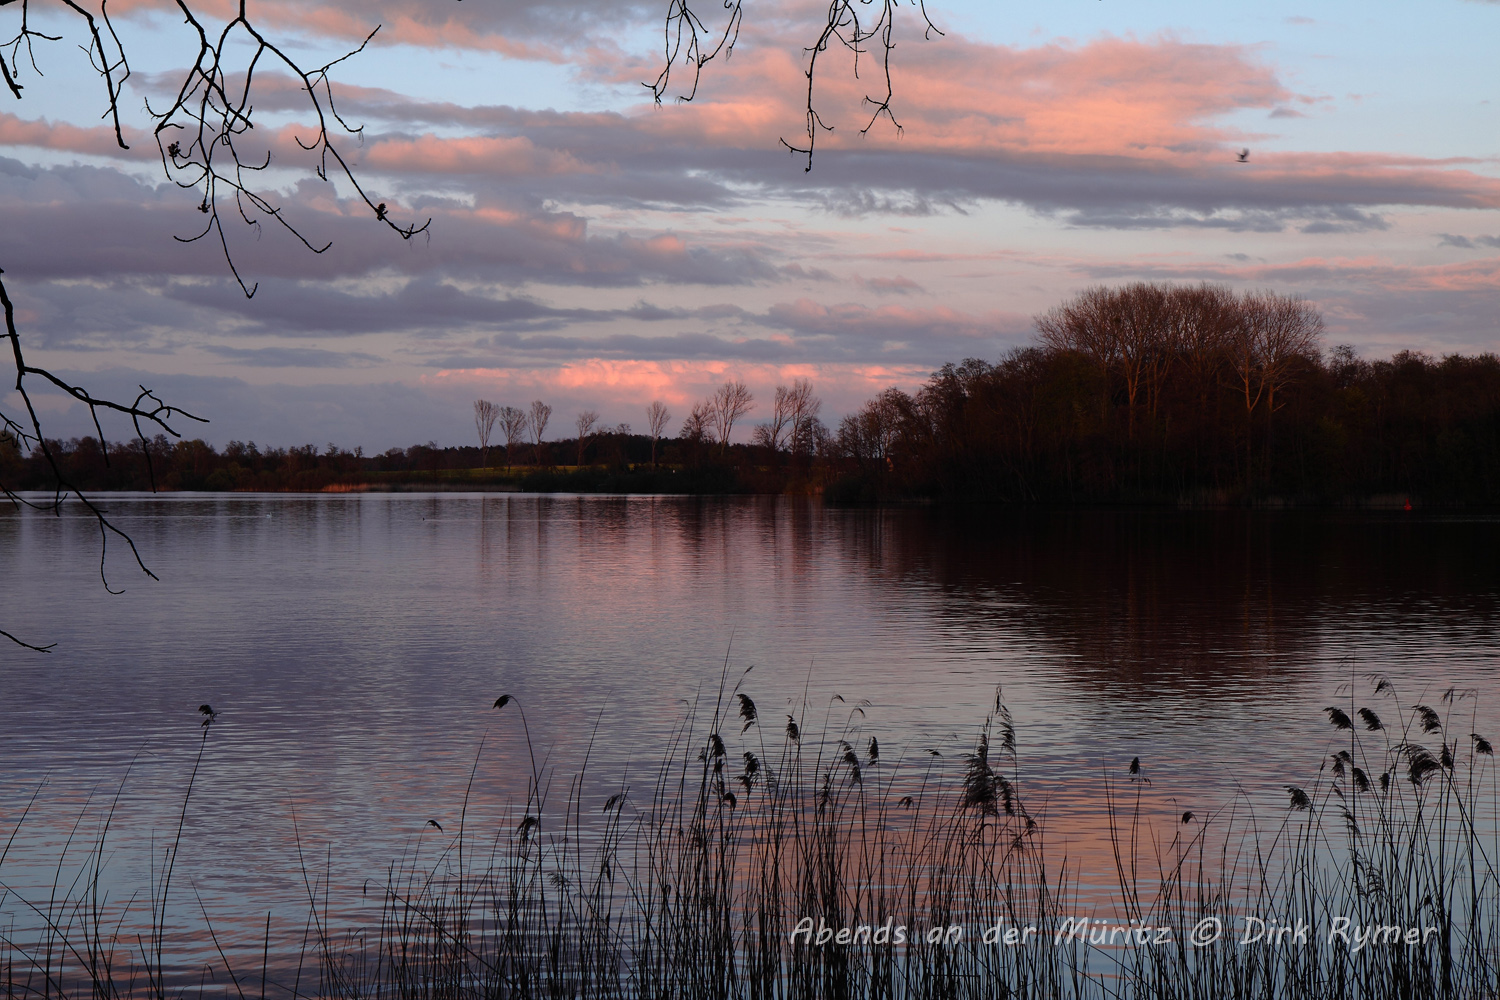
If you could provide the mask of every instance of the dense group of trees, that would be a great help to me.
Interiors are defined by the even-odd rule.
[[[1220,286],[1135,285],[1091,289],[1037,319],[1038,341],[993,363],[972,359],[942,368],[915,394],[889,389],[841,422],[832,451],[843,467],[833,491],[842,496],[922,495],[1028,502],[1357,502],[1381,494],[1403,494],[1434,502],[1500,501],[1500,360],[1494,355],[1433,357],[1405,351],[1388,360],[1362,361],[1349,346],[1321,349],[1322,320],[1306,302],[1268,293],[1236,294]]]
[[[891,387],[843,418],[833,432],[820,419],[822,403],[807,379],[777,387],[768,412],[743,445],[730,442],[736,426],[755,410],[755,399],[744,383],[732,379],[690,409],[675,439],[664,436],[673,415],[659,399],[644,409],[649,433],[637,434],[628,423],[602,428],[595,410],[578,413],[572,438],[545,440],[553,409],[540,399],[524,408],[476,400],[477,447],[440,447],[434,443],[369,455],[332,446],[263,449],[234,441],[221,452],[198,440],[153,439],[103,447],[93,437],[47,443],[67,477],[92,489],[167,489],[234,490],[321,490],[403,483],[460,485],[505,479],[530,489],[821,492],[836,500],[934,498],[1039,503],[1143,502],[1148,503],[1343,503],[1398,496],[1431,503],[1500,502],[1500,357],[1401,353],[1387,360],[1361,360],[1348,345],[1323,350],[1318,313],[1303,301],[1267,293],[1236,294],[1221,286],[1132,285],[1091,289],[1036,319],[1038,339],[992,363],[975,359],[945,366],[914,393]],[[25,455],[14,438],[0,439],[0,476],[31,489],[53,488],[56,478],[38,448]]]

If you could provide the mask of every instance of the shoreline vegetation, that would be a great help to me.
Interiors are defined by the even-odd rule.
[[[1448,691],[1436,705],[1408,705],[1385,678],[1369,677],[1309,724],[1323,754],[1312,783],[1288,786],[1274,817],[1245,793],[1162,820],[1141,805],[1151,762],[1122,762],[1105,786],[1114,872],[1108,901],[1084,893],[1076,862],[1048,842],[1047,817],[1023,768],[1019,738],[1001,695],[962,755],[915,748],[898,755],[865,728],[862,708],[835,701],[770,719],[727,677],[713,703],[691,711],[640,785],[587,781],[586,768],[564,780],[526,740],[513,765],[528,792],[497,832],[466,797],[459,829],[427,831],[441,847],[432,861],[411,853],[362,891],[379,915],[365,927],[348,926],[323,876],[303,868],[306,916],[300,952],[271,954],[271,915],[240,914],[252,940],[234,941],[171,880],[183,844],[180,827],[154,855],[150,888],[124,901],[99,892],[113,807],[94,844],[58,860],[52,894],[26,900],[5,885],[4,852],[24,830],[25,816],[0,835],[0,898],[24,914],[0,930],[0,985],[8,998],[248,997],[427,998],[591,997],[812,998],[936,997],[1491,998],[1500,990],[1500,901],[1493,746],[1473,730],[1473,692]],[[524,707],[506,695],[494,703],[500,723],[526,733]],[[213,753],[213,710],[205,705],[201,755]],[[175,932],[180,911],[201,912],[202,922]]]
[[[600,429],[595,411],[579,413],[575,437],[541,440],[552,408],[537,400],[528,411],[480,400],[474,404],[481,446],[417,445],[373,455],[335,445],[270,448],[235,441],[220,451],[199,440],[144,439],[104,446],[94,437],[47,441],[24,455],[11,437],[0,436],[0,481],[10,490],[55,490],[61,481],[86,492],[141,490],[292,492],[471,489],[537,492],[820,495],[832,503],[920,500],[1058,504],[1233,506],[1493,506],[1500,503],[1500,358],[1496,354],[1431,356],[1406,350],[1386,359],[1362,360],[1349,345],[1321,348],[1322,319],[1304,302],[1267,293],[1236,294],[1221,286],[1134,285],[1089,290],[1036,319],[1037,341],[992,362],[974,359],[944,366],[914,393],[889,388],[830,428],[819,420],[820,402],[804,379],[779,388],[760,414],[745,384],[732,381],[691,409],[677,437],[663,436],[670,415],[658,400],[645,410],[652,434],[636,433],[626,424]],[[749,443],[729,443],[735,424],[759,416]],[[505,444],[489,444],[490,433],[502,416]]]

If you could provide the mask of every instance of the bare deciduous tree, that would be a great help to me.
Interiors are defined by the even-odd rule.
[[[657,443],[671,417],[669,410],[661,400],[655,400],[647,407],[648,424],[651,440],[651,463],[654,469],[656,465],[656,453]]]
[[[845,453],[862,462],[873,463],[883,469],[890,466],[893,446],[899,437],[904,421],[916,404],[911,396],[893,386],[868,402],[858,411],[845,417],[839,426],[838,445]]]
[[[475,422],[481,449],[481,467],[487,467],[487,452],[493,429],[500,415],[500,409],[497,404],[487,400],[475,400],[473,405],[474,409]]]
[[[591,409],[579,413],[575,422],[578,437],[577,448],[577,467],[583,467],[584,450],[596,424],[599,420],[599,414]]]
[[[1156,284],[1137,283],[1119,288],[1093,287],[1036,319],[1036,326],[1044,344],[1056,350],[1077,352],[1092,360],[1102,373],[1118,372],[1125,386],[1128,433],[1134,439],[1137,409],[1144,393],[1147,403],[1153,405],[1173,355],[1168,335],[1168,289]]]
[[[790,425],[790,450],[796,455],[808,455],[814,453],[826,432],[819,418],[822,404],[821,399],[814,395],[811,382],[805,378],[794,381],[788,395],[788,405]]]
[[[529,424],[529,418],[526,412],[519,408],[507,405],[500,409],[500,424],[506,440],[506,457],[507,469],[513,463],[516,446],[526,440]]]
[[[1317,354],[1323,327],[1321,316],[1304,300],[1267,292],[1244,294],[1239,304],[1239,320],[1229,337],[1228,352],[1236,389],[1246,405],[1246,484],[1253,486],[1253,436],[1254,410],[1263,397],[1266,401],[1266,458],[1269,463],[1276,393],[1292,382],[1300,362]]]
[[[713,425],[722,453],[726,452],[735,423],[753,408],[753,396],[741,380],[729,380],[718,389],[710,402]]]
[[[1217,377],[1225,380],[1241,400],[1246,415],[1245,484],[1253,485],[1253,435],[1256,413],[1264,400],[1267,412],[1266,447],[1269,462],[1277,394],[1292,382],[1308,359],[1317,355],[1323,320],[1307,302],[1267,292],[1237,296],[1226,287],[1206,285],[1191,287],[1137,283],[1117,288],[1094,287],[1035,319],[1043,345],[1055,351],[1076,353],[1090,360],[1101,372],[1101,413],[1108,411],[1110,387],[1107,377],[1114,374],[1124,391],[1130,439],[1135,440],[1138,404],[1144,399],[1147,414],[1154,418],[1169,373],[1175,364],[1186,368],[1201,412],[1207,406],[1210,384]]]
[[[535,458],[536,464],[541,465],[541,448],[543,435],[552,412],[552,408],[540,400],[534,400],[530,407],[529,418],[529,425],[535,445]]]
[[[1111,291],[1103,287],[1095,287],[1086,290],[1071,301],[1058,306],[1035,318],[1034,322],[1042,344],[1051,350],[1076,354],[1088,360],[1100,375],[1101,394],[1099,400],[1099,411],[1102,419],[1109,406],[1107,379],[1117,357],[1118,339],[1109,318],[1108,299]]]
[[[714,416],[712,400],[695,404],[684,422],[680,432],[680,437],[695,442],[714,441]]]
[[[1227,338],[1237,323],[1239,305],[1235,295],[1228,287],[1204,283],[1197,286],[1171,289],[1168,293],[1171,301],[1169,316],[1174,326],[1171,338],[1176,350],[1179,364],[1186,369],[1201,414],[1206,409],[1211,384]]]
[[[1139,406],[1143,401],[1148,412],[1154,414],[1161,387],[1174,360],[1175,346],[1172,340],[1173,327],[1169,320],[1169,287],[1146,283],[1135,283],[1121,290],[1119,296],[1120,368],[1126,382],[1128,434],[1133,439],[1136,434],[1136,417]]]
[[[1320,341],[1324,327],[1322,317],[1312,305],[1303,299],[1266,292],[1246,296],[1243,308],[1248,316],[1255,317],[1254,322],[1258,329],[1259,351],[1261,361],[1260,376],[1266,387],[1268,419],[1280,406],[1276,401],[1276,394],[1294,382],[1302,365],[1320,354]]]
[[[754,442],[776,451],[786,449],[794,453],[805,454],[812,450],[812,426],[821,410],[821,400],[814,396],[810,380],[798,379],[790,387],[783,385],[776,387],[771,420],[757,427],[754,436]]]
[[[777,451],[781,450],[784,435],[790,430],[790,392],[786,386],[778,385],[775,390],[770,421],[757,427],[752,438],[756,443]]]

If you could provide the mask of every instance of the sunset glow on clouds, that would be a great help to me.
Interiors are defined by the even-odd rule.
[[[694,102],[651,105],[640,83],[658,72],[661,9],[653,5],[252,2],[251,17],[331,55],[383,25],[371,47],[333,73],[339,112],[364,132],[338,140],[364,186],[396,216],[432,227],[409,243],[394,236],[349,189],[312,175],[306,99],[289,76],[260,73],[253,138],[272,158],[265,180],[278,207],[325,253],[312,255],[272,224],[227,232],[237,266],[260,290],[247,301],[214,244],[178,242],[200,224],[194,193],[166,183],[146,115],[125,121],[129,152],[115,146],[96,82],[45,46],[22,99],[0,109],[0,256],[32,356],[91,384],[153,385],[212,418],[209,440],[330,441],[376,449],[418,441],[465,442],[473,397],[520,405],[535,397],[641,426],[644,404],[661,397],[680,415],[722,379],[739,376],[765,401],[780,381],[813,379],[833,419],[890,384],[911,388],[946,361],[995,357],[1030,338],[1030,317],[1089,284],[1135,280],[1214,281],[1304,295],[1323,308],[1334,341],[1369,350],[1492,351],[1500,338],[1500,83],[1475,83],[1468,66],[1500,28],[1500,5],[1453,1],[1421,23],[1354,4],[1216,16],[1190,4],[1160,3],[1130,14],[1095,3],[1024,10],[930,6],[945,35],[924,40],[908,7],[893,64],[897,129],[860,101],[884,93],[881,74],[833,52],[820,66],[818,108],[828,123],[810,173],[779,142],[800,140],[809,9],[797,4],[751,9],[733,58],[708,66]],[[126,111],[161,102],[181,61],[164,4],[138,0],[110,5],[136,55]],[[83,413],[61,412],[55,433],[84,433]],[[1432,60],[1451,67],[1451,87],[1433,79]]]

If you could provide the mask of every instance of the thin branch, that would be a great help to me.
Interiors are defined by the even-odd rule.
[[[884,94],[864,97],[863,102],[872,109],[870,120],[859,132],[866,135],[881,118],[888,119],[900,135],[902,128],[892,108],[895,90],[892,72],[896,18],[900,0],[830,0],[815,42],[807,48],[804,140],[778,140],[788,151],[805,157],[805,171],[810,171],[819,134],[835,129],[819,113],[817,98],[818,65],[820,57],[835,45],[853,54],[855,78],[859,77],[860,58],[870,53],[869,43],[875,42]],[[741,0],[722,0],[727,16],[721,29],[713,30],[691,6],[689,0],[671,0],[664,21],[664,57],[662,70],[654,81],[645,85],[658,105],[669,90],[674,69],[680,64],[691,74],[691,86],[676,99],[685,103],[696,97],[704,68],[719,56],[729,59],[737,42],[743,16]],[[944,34],[932,21],[923,0],[915,0],[925,38]],[[876,16],[873,21],[860,14],[873,6]]]
[[[323,181],[340,174],[380,222],[406,240],[429,230],[430,218],[420,224],[399,222],[359,180],[333,140],[340,133],[363,139],[363,126],[350,125],[336,110],[329,71],[364,50],[380,28],[371,31],[356,47],[325,64],[307,70],[251,23],[245,2],[238,3],[237,14],[212,35],[186,0],[174,0],[178,11],[197,36],[197,50],[169,105],[159,112],[146,102],[165,175],[178,187],[198,191],[198,210],[207,217],[201,231],[178,240],[189,243],[215,236],[231,274],[248,298],[259,288],[241,275],[219,210],[230,197],[241,222],[258,230],[268,216],[313,253],[324,253],[331,244],[314,242],[286,215],[268,188],[256,187],[255,178],[273,163],[270,150],[243,157],[239,143],[254,128],[252,95],[257,73],[269,65],[292,74],[307,95],[314,129],[310,136],[293,136],[301,148],[314,154],[312,170]],[[165,403],[145,386],[129,404],[99,397],[45,369],[25,363],[9,294],[0,280],[0,294],[16,377],[15,388],[27,412],[18,420],[0,411],[0,434],[45,462],[55,483],[51,500],[43,504],[21,496],[0,482],[0,494],[13,503],[60,515],[64,501],[76,498],[94,518],[101,534],[100,575],[106,589],[115,592],[105,575],[108,544],[112,537],[124,541],[141,571],[155,579],[131,539],[66,477],[52,443],[47,442],[28,387],[28,378],[41,381],[87,407],[108,463],[109,455],[98,413],[101,409],[129,417],[136,432],[152,489],[156,490],[150,431],[181,437],[169,421],[204,419]],[[49,0],[84,24],[87,42],[80,47],[104,85],[105,117],[111,120],[118,148],[128,149],[120,116],[121,96],[132,71],[104,0],[96,17],[77,0]],[[20,70],[23,46],[32,71],[41,78],[33,42],[60,40],[30,27],[30,0],[0,0],[0,8],[20,3],[20,23],[16,35],[0,43],[0,78],[15,99],[23,96]],[[226,61],[249,41],[251,54],[233,71]],[[31,645],[2,630],[0,635],[35,651],[51,648]]]
[[[24,641],[7,631],[0,630],[0,637],[3,637],[24,648],[37,652],[46,653],[51,651],[55,647],[56,643],[52,643],[45,646],[38,646]]]
[[[101,408],[121,413],[132,419],[149,468],[150,448],[145,426],[154,425],[174,437],[182,436],[166,421],[178,416],[201,422],[207,421],[176,407],[169,406],[143,387],[133,404],[123,404],[95,396],[78,386],[74,386],[47,370],[26,363],[15,322],[14,307],[3,279],[0,279],[0,304],[3,308],[5,327],[3,338],[9,341],[16,378],[14,388],[26,409],[28,426],[0,412],[0,430],[12,437],[20,450],[40,453],[54,479],[53,497],[49,503],[39,504],[0,484],[0,492],[14,504],[61,515],[63,503],[70,498],[78,500],[93,518],[100,532],[100,578],[106,589],[113,593],[121,592],[110,586],[106,572],[107,548],[112,535],[128,547],[138,568],[153,580],[159,579],[146,565],[132,538],[110,520],[101,509],[66,476],[52,446],[43,435],[40,419],[27,384],[27,375],[40,378],[88,406],[98,428],[97,410]],[[27,648],[43,651],[52,647],[39,647],[24,642],[7,632],[0,631],[1,635]]]

